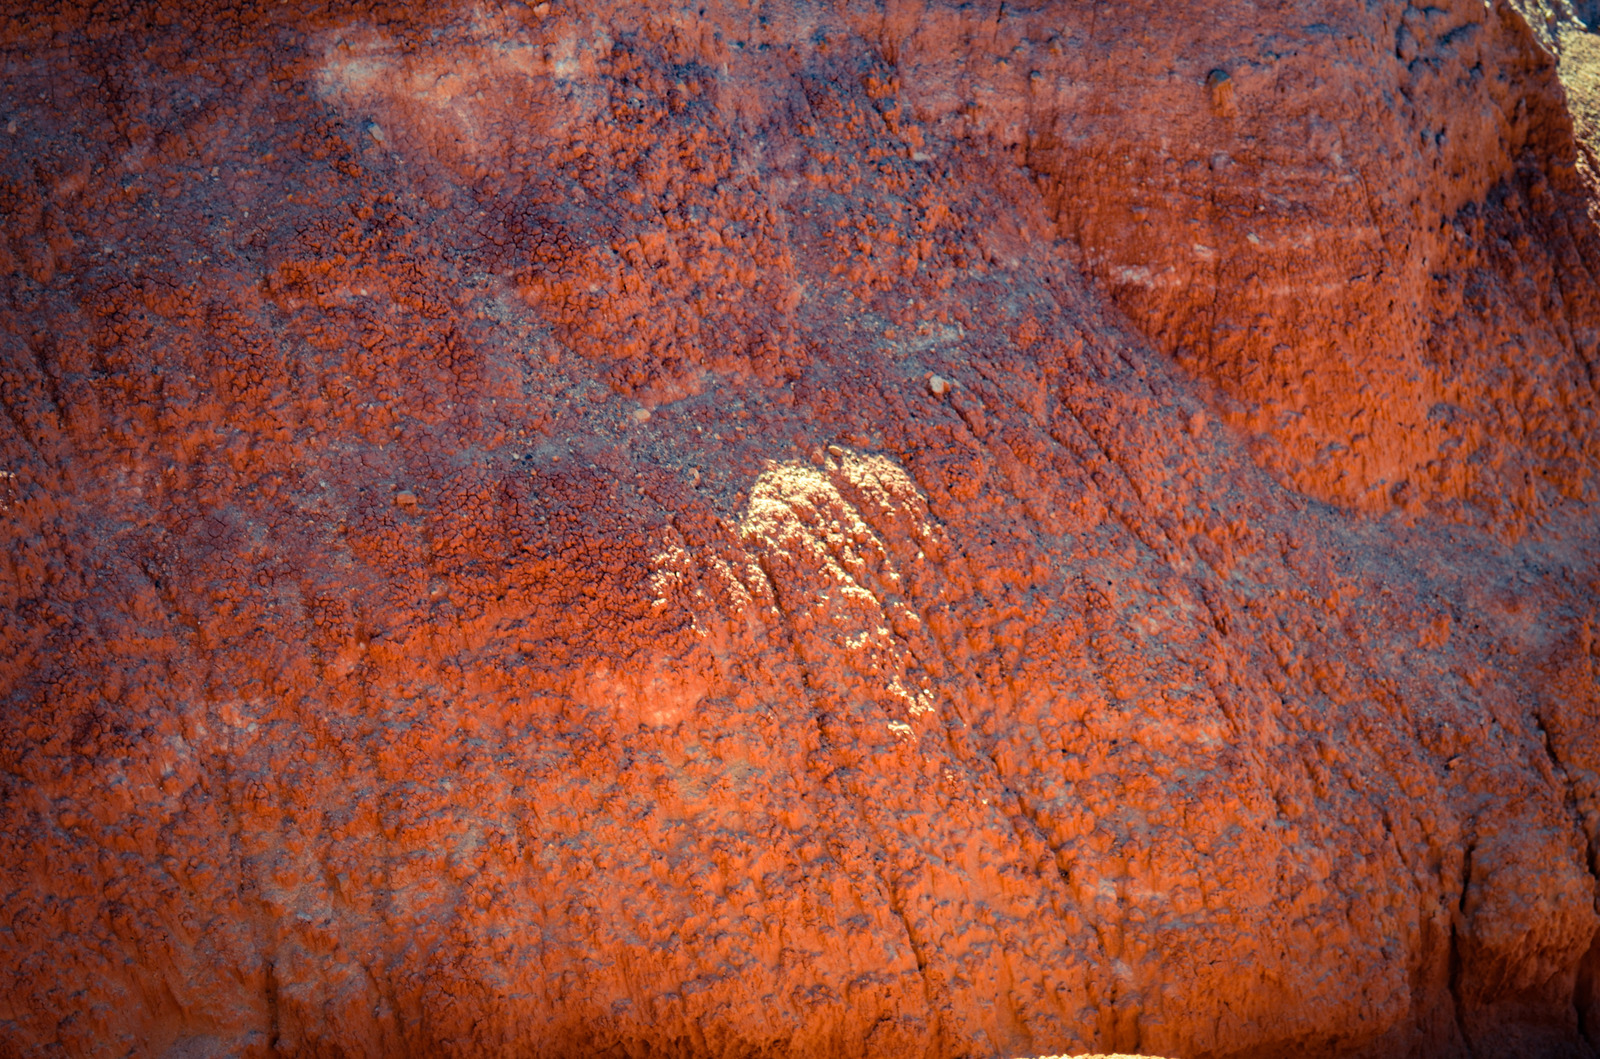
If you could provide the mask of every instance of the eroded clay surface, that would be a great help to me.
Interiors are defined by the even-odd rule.
[[[1591,1055],[1600,1039],[1600,738],[1594,177],[1597,49],[1579,11],[1394,4],[641,4],[50,7],[3,16],[0,430],[0,1053],[19,1055],[1001,1056],[1125,1049],[1172,1055]]]

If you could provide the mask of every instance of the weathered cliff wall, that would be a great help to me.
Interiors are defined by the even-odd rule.
[[[1600,1045],[1600,643],[1600,522],[1596,522],[1595,47],[1581,12],[1397,5],[685,5],[59,8],[4,17],[0,405],[0,1055],[988,1056],[1119,1049],[1178,1055],[1592,1055]]]

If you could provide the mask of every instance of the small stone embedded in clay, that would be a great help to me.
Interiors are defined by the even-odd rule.
[[[936,396],[942,396],[950,392],[952,385],[950,381],[937,374],[933,374],[928,377],[927,383],[929,391]]]
[[[1233,80],[1228,71],[1218,68],[1209,72],[1206,78],[1206,86],[1210,95],[1211,106],[1214,113],[1223,117],[1234,117],[1237,112]]]

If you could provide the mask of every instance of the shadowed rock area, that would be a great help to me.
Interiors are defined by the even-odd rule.
[[[1182,1057],[1588,1057],[1600,1046],[1600,7],[1492,0],[1165,3],[714,0],[692,3],[68,3],[0,11],[0,1056],[613,1056],[634,1059],[962,1059],[1120,1051]]]

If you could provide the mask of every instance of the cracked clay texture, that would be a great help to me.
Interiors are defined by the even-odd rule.
[[[1533,0],[849,1],[8,2],[0,19],[0,1056],[958,1059],[1118,1051],[1180,1057],[1595,1057],[1600,1051],[1600,225],[1600,6]]]

